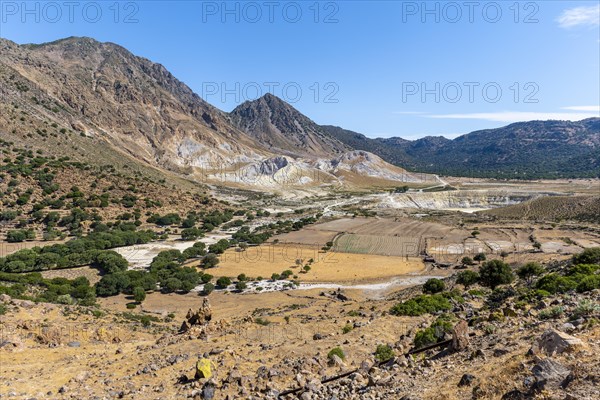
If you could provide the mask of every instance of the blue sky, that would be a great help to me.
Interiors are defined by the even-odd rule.
[[[290,102],[302,112],[320,124],[338,125],[370,136],[415,138],[427,135],[455,136],[475,130],[502,126],[518,120],[545,119],[579,119],[600,114],[600,1],[477,2],[395,1],[257,1],[253,2],[191,1],[81,1],[29,2],[0,0],[0,36],[21,43],[41,43],[69,36],[87,36],[120,44],[134,53],[164,65],[178,78],[216,107],[228,111],[244,100],[250,100],[268,91]]]

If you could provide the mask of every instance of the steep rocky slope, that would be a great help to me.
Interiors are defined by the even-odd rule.
[[[164,167],[175,168],[244,162],[259,158],[265,153],[259,144],[229,124],[227,116],[204,101],[159,64],[135,56],[125,49],[112,43],[101,43],[89,38],[69,38],[39,45],[17,45],[7,40],[1,40],[0,80],[4,103],[18,104],[39,119],[42,115],[59,124],[93,137],[100,137],[116,147],[144,161]],[[0,126],[6,129],[15,125],[12,120],[0,120]],[[25,133],[23,127],[17,124],[15,134]]]
[[[236,126],[267,146],[273,152],[291,155],[296,155],[312,157],[328,156],[352,149],[338,140],[326,134],[321,127],[287,103],[268,93],[257,100],[244,102],[233,110],[230,115],[233,122]]]
[[[288,104],[271,95],[241,105],[230,114],[221,111],[207,103],[160,65],[135,55],[115,44],[98,42],[92,39],[74,37],[38,45],[19,45],[0,38],[0,96],[0,137],[57,157],[66,156],[97,165],[143,166],[176,173],[197,181],[279,189],[284,186],[319,186],[333,183],[369,185],[372,180],[413,182],[414,178],[406,177],[404,171],[364,152],[352,152],[351,148],[326,134],[319,126]],[[361,179],[340,179],[340,173],[353,173]]]

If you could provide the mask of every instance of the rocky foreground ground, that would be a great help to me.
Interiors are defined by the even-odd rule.
[[[157,316],[32,302],[1,296],[6,312],[1,316],[2,332],[0,343],[0,398],[29,399],[180,399],[375,399],[597,399],[600,382],[600,291],[596,290],[582,294],[572,292],[525,303],[510,295],[512,287],[504,288],[505,298],[495,298],[490,291],[462,291],[462,301],[452,300],[453,330],[440,339],[441,345],[426,351],[414,352],[414,338],[417,331],[428,327],[438,316],[400,317],[389,314],[390,305],[421,292],[417,286],[397,293],[388,299],[379,301],[354,299],[352,293],[317,293],[293,297],[294,304],[282,304],[264,318],[256,318],[257,311],[220,319],[218,298],[211,297],[212,306],[198,297],[198,307],[186,315]],[[211,377],[206,378],[197,373],[197,361],[209,360]],[[388,345],[392,353],[376,358],[375,351],[378,345]],[[334,347],[339,347],[343,354],[327,355]]]

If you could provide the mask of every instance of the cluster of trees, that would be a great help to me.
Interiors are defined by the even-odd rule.
[[[162,216],[158,214],[154,214],[147,218],[147,222],[155,224],[159,226],[164,226],[179,225],[181,222],[181,218],[179,214],[175,213],[169,213]]]
[[[272,231],[266,231],[259,233],[255,232],[251,232],[249,227],[244,226],[231,236],[234,241],[258,245],[263,243],[267,240],[273,235]]]
[[[35,232],[31,229],[21,229],[17,230],[11,230],[7,232],[6,238],[7,242],[11,243],[22,242],[26,240],[31,240],[35,239]]]
[[[94,287],[90,286],[89,280],[85,277],[81,277],[71,280],[64,278],[44,279],[40,273],[18,274],[6,273],[0,272],[0,294],[7,294],[14,298],[24,299],[42,302],[58,303],[63,304],[77,304],[87,306],[96,304],[96,297]]]
[[[573,257],[571,266],[564,274],[554,273],[545,274],[546,270],[543,266],[535,262],[529,262],[516,269],[516,275],[528,284],[531,287],[536,279],[535,287],[540,295],[563,293],[573,290],[584,292],[600,288],[600,275],[596,272],[600,271],[600,248],[590,248]],[[515,274],[510,266],[501,260],[492,260],[481,264],[479,272],[471,271],[462,271],[457,276],[457,282],[467,287],[477,283],[494,289],[499,286],[513,282],[515,278]],[[464,259],[462,264],[467,264]]]
[[[212,275],[200,272],[195,268],[182,266],[181,263],[189,259],[205,256],[205,247],[204,243],[199,242],[182,252],[178,250],[168,250],[160,252],[153,260],[148,271],[141,271],[137,270],[127,271],[127,264],[115,266],[113,270],[108,271],[96,285],[96,292],[98,296],[112,296],[122,293],[132,295],[142,298],[141,292],[153,291],[159,288],[163,293],[182,292],[188,292],[201,283],[208,283],[213,279]]]
[[[155,224],[162,227],[176,225],[182,227],[181,235],[183,240],[195,240],[198,238],[203,237],[204,233],[212,231],[215,228],[229,221],[233,218],[234,214],[233,210],[227,210],[223,212],[216,210],[206,214],[190,212],[183,221],[179,214],[175,213],[169,213],[164,215],[156,214],[152,214],[147,218],[147,222]],[[201,227],[196,226],[199,222],[203,222]],[[241,226],[244,221],[239,221]]]
[[[98,226],[99,230],[81,238],[71,240],[66,243],[21,250],[0,259],[0,271],[7,272],[30,272],[73,267],[85,265],[97,262],[98,257],[103,258],[102,251],[118,247],[147,243],[157,237],[152,231],[135,231],[135,226],[122,224],[109,231],[103,231],[104,227]]]

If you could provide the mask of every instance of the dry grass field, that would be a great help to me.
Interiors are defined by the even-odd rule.
[[[484,211],[483,213],[505,219],[511,219],[555,221],[567,220],[600,223],[600,196],[556,196],[544,197],[507,207],[491,210]],[[597,193],[600,193],[600,186],[597,186]]]
[[[424,264],[420,258],[392,257],[378,255],[342,253],[334,251],[320,252],[318,247],[312,246],[274,244],[269,244],[251,248],[244,252],[238,252],[232,249],[228,250],[221,258],[220,266],[206,271],[215,276],[224,276],[235,277],[242,273],[254,278],[259,277],[270,278],[273,273],[280,273],[288,269],[298,276],[301,282],[329,282],[342,283],[375,282],[402,275],[418,273],[424,270]],[[294,263],[298,259],[302,259],[305,265],[312,257],[314,261],[308,273],[300,273],[301,269]]]

